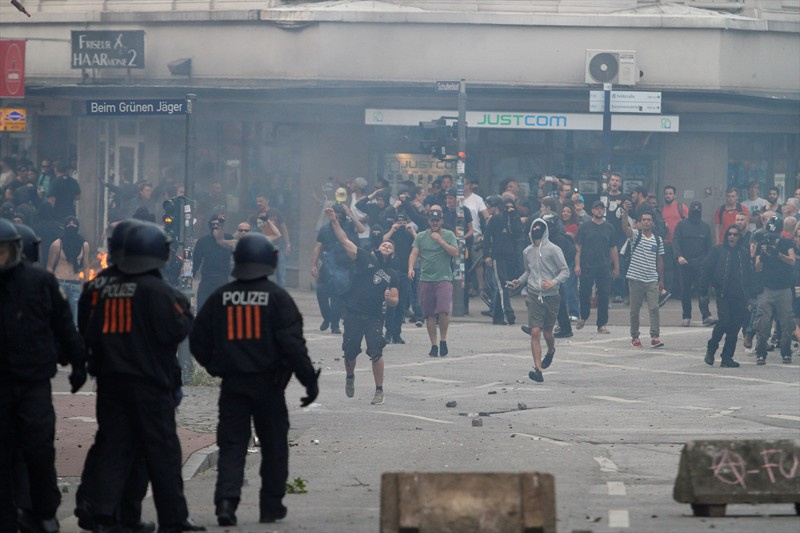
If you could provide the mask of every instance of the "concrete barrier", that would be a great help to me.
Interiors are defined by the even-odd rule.
[[[747,503],[794,503],[796,512],[800,515],[800,440],[701,440],[687,442],[682,451],[673,496],[676,501],[691,504],[695,516],[725,516],[726,504]]]
[[[381,510],[380,525],[382,533],[402,533],[453,531],[464,533],[492,531],[531,533],[556,533],[555,481],[553,475],[537,472],[515,473],[431,473],[399,472],[383,474],[381,486]]]

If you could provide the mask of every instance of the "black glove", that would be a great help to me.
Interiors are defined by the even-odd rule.
[[[314,382],[306,386],[306,396],[301,399],[301,406],[306,407],[312,403],[317,397],[319,393],[318,384],[318,378],[321,372],[321,369],[317,369],[315,373]]]
[[[87,373],[85,365],[81,364],[81,365],[72,365],[72,371],[68,378],[71,385],[71,393],[74,394],[80,390],[85,383],[87,379]]]

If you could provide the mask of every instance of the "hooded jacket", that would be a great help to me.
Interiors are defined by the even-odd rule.
[[[676,226],[673,238],[673,252],[675,257],[684,257],[690,265],[701,266],[713,245],[713,240],[711,227],[701,219],[702,211],[701,203],[696,201],[691,203],[688,218],[680,221]]]
[[[725,243],[713,247],[704,262],[700,280],[699,289],[703,294],[707,293],[709,286],[713,286],[717,295],[725,298],[738,299],[745,299],[753,295],[752,274],[752,267],[748,249],[740,245],[732,247]]]
[[[559,294],[559,286],[568,280],[570,273],[562,250],[549,240],[549,231],[546,223],[542,218],[538,218],[531,223],[531,228],[538,222],[545,225],[545,230],[539,246],[532,244],[526,247],[523,252],[523,257],[526,269],[522,276],[517,280],[520,284],[527,282],[527,292],[536,296],[551,296]],[[555,280],[555,285],[549,289],[542,288],[543,280]]]

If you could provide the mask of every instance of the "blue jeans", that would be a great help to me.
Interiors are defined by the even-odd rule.
[[[77,327],[78,313],[78,302],[82,289],[82,281],[74,281],[58,280],[59,285],[66,295],[67,299],[73,318],[74,323]]]

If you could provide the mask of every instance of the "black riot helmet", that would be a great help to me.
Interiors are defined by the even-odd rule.
[[[29,226],[22,224],[15,224],[17,230],[21,237],[22,243],[22,251],[24,258],[25,258],[32,263],[38,263],[40,258],[40,246],[41,240]]]
[[[9,257],[4,263],[0,264],[0,272],[9,270],[19,264],[22,258],[22,239],[16,227],[11,221],[4,218],[0,218],[0,245],[4,245],[8,244],[9,248]]]
[[[235,279],[247,281],[271,275],[277,266],[278,260],[278,251],[264,234],[256,233],[250,233],[238,240],[238,242],[233,253],[234,264],[232,275]]]
[[[107,240],[107,244],[108,260],[110,264],[119,265],[122,260],[124,252],[123,250],[125,237],[130,229],[134,227],[142,224],[142,221],[129,218],[121,221],[116,224]]]
[[[124,238],[122,258],[118,266],[121,271],[127,274],[139,274],[164,267],[168,262],[170,251],[170,239],[161,227],[153,223],[143,222],[128,229]]]
[[[767,232],[775,234],[780,234],[783,228],[783,221],[781,217],[777,215],[774,215],[769,218],[764,226]]]

